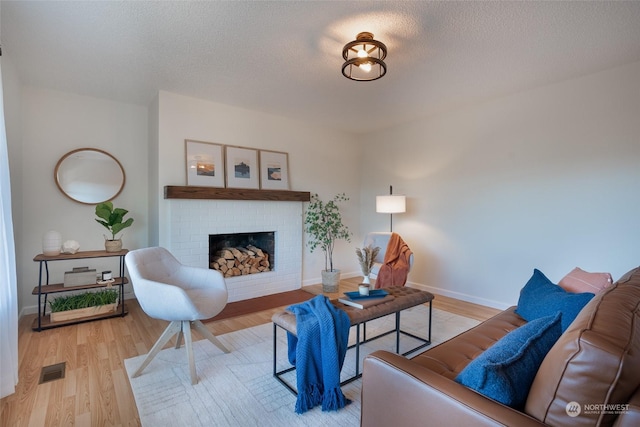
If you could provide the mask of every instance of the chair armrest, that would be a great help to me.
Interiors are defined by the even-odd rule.
[[[205,288],[214,288],[227,290],[226,283],[223,276],[219,271],[212,269],[181,265],[179,270],[176,273],[176,279],[181,283],[183,287],[188,289]]]
[[[382,426],[414,426],[418,425],[449,426],[465,425],[472,426],[543,426],[544,424],[525,414],[487,398],[476,392],[413,362],[402,356],[385,351],[376,351],[365,358],[363,366],[362,387],[361,426],[371,427]]]

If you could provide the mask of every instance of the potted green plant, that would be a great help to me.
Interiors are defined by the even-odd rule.
[[[108,201],[96,205],[95,212],[96,216],[99,216],[95,220],[109,230],[112,238],[110,240],[105,234],[105,248],[107,252],[119,252],[122,248],[122,238],[116,239],[116,235],[124,229],[132,225],[135,219],[129,218],[123,222],[125,216],[128,212],[128,210],[120,208],[114,208],[112,202]]]
[[[49,301],[51,312],[51,322],[57,322],[66,321],[79,318],[99,315],[115,311],[117,307],[119,295],[117,291],[113,289],[107,289],[96,292],[87,292],[78,294],[59,297]]]
[[[326,202],[322,201],[316,193],[311,196],[310,203],[306,210],[304,222],[305,231],[309,236],[307,244],[312,252],[319,247],[325,254],[325,270],[321,271],[322,276],[323,292],[337,292],[340,278],[340,270],[334,269],[333,262],[333,253],[336,241],[340,239],[350,241],[351,234],[347,226],[343,223],[341,214],[338,203],[350,200],[344,193],[336,195],[332,200]]]

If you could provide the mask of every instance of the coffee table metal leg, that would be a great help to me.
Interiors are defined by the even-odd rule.
[[[356,361],[355,376],[359,376],[359,365],[360,345],[360,324],[356,325]]]
[[[400,311],[399,311],[397,312],[396,312],[395,321],[396,327],[395,325],[396,331],[396,354],[399,354],[400,350]]]
[[[277,361],[277,327],[278,327],[274,322],[273,325],[273,375],[277,377],[276,372],[277,374],[277,367],[276,369]]]
[[[277,372],[277,328],[280,326],[275,323],[274,322],[273,337],[273,376],[293,394],[297,396],[297,390],[293,387],[286,381],[281,376],[296,369],[295,366],[290,367]]]
[[[429,312],[428,319],[429,317],[428,334],[428,338],[423,338],[408,332],[400,330],[400,333],[413,338],[422,342],[422,344],[409,350],[409,351],[402,353],[403,356],[406,356],[431,344],[431,338],[432,316],[432,301],[429,301]],[[397,313],[398,319],[398,326],[399,324],[399,316],[400,312]],[[400,354],[398,347],[396,353]]]
[[[431,338],[432,322],[432,300],[430,300],[429,303],[429,319],[428,334],[428,338],[429,342],[431,342]]]

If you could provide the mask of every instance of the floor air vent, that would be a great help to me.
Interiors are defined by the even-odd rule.
[[[65,374],[65,368],[66,362],[56,364],[52,365],[43,367],[40,374],[39,384],[48,382],[59,379],[64,378]]]

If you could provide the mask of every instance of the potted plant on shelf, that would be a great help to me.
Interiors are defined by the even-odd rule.
[[[95,220],[109,230],[112,238],[110,240],[105,234],[105,250],[108,252],[119,252],[122,248],[122,238],[116,239],[116,234],[128,227],[134,222],[133,218],[129,218],[123,222],[124,217],[128,212],[128,210],[120,208],[114,208],[112,202],[108,201],[96,205],[95,212],[96,216],[99,216]]]
[[[364,277],[362,283],[366,284],[370,284],[370,276],[372,268],[374,264],[375,259],[379,252],[381,248],[379,247],[373,247],[371,244],[361,249],[356,247],[356,254]]]
[[[59,297],[49,301],[51,312],[51,322],[61,322],[81,318],[105,314],[110,312],[114,312],[117,308],[119,295],[117,291],[113,289],[107,289],[96,292],[89,292],[78,294]]]
[[[323,292],[337,292],[340,278],[340,270],[334,269],[333,264],[333,253],[336,241],[341,239],[350,241],[351,234],[348,228],[343,222],[338,203],[350,200],[344,193],[336,195],[331,201],[323,202],[316,193],[311,196],[310,203],[306,211],[304,220],[305,230],[309,235],[307,244],[312,252],[318,248],[323,250],[325,257],[325,270],[321,271],[322,276]]]

